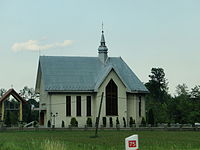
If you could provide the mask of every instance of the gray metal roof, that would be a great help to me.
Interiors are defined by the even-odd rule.
[[[109,57],[104,65],[101,61],[100,61],[98,57],[76,57],[56,56],[40,56],[39,64],[41,68],[42,76],[44,82],[45,90],[48,91],[56,91],[60,92],[65,91],[98,91],[98,88],[112,69],[115,71],[126,87],[128,92],[139,92],[143,93],[148,91],[141,81],[137,77],[123,60],[119,57]]]

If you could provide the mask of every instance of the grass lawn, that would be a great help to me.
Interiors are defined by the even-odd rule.
[[[70,131],[14,131],[0,132],[0,150],[116,150],[125,150],[124,141],[125,137],[129,136],[133,134],[139,134],[139,149],[142,150],[200,150],[200,132],[186,131],[187,132],[175,131],[103,131],[99,130],[99,138],[90,138],[94,135],[94,131]]]

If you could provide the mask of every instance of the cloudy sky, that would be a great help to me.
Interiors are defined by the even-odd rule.
[[[189,88],[200,85],[200,0],[169,0],[165,1],[157,0],[66,0],[0,0],[0,65],[1,69],[0,74],[0,88],[4,88],[8,89],[12,85],[18,91],[26,85],[30,87],[35,87],[35,82],[39,55],[85,56],[97,56],[97,50],[99,45],[102,20],[104,23],[105,36],[109,52],[109,56],[121,56],[141,80],[143,83],[149,80],[148,76],[152,67],[162,67],[164,70],[169,83],[169,89],[172,94],[175,92],[175,87],[179,84],[186,83]]]

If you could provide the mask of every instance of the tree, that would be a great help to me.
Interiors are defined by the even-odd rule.
[[[154,120],[154,116],[153,109],[150,109],[148,113],[147,120],[149,125],[150,124],[152,126],[154,126],[155,121]]]
[[[187,86],[184,82],[181,86],[181,84],[178,84],[177,88],[176,86],[176,92],[178,96],[188,96],[189,95],[188,91],[189,91]]]
[[[178,123],[192,123],[192,121],[190,117],[191,112],[193,111],[192,108],[192,101],[190,100],[190,96],[188,90],[188,88],[186,84],[180,84],[176,87],[176,91],[177,95],[168,102],[168,111],[169,117],[171,122]]]
[[[29,99],[33,99],[37,101],[38,101],[38,96],[35,92],[33,88],[28,88],[30,87],[26,86],[21,90],[20,91],[20,96],[21,96],[26,100],[28,101]]]
[[[38,111],[34,111],[33,108],[37,108],[39,107],[38,96],[35,92],[33,88],[30,88],[26,86],[21,90],[20,91],[20,96],[21,96],[28,102],[24,105],[23,106],[23,120],[28,123],[32,121],[38,121],[39,117],[39,113]]]
[[[0,97],[4,95],[3,94],[7,93],[6,92],[6,89],[2,88],[0,90]]]
[[[150,92],[150,96],[155,100],[162,102],[165,100],[165,97],[167,94],[168,87],[167,86],[168,84],[166,80],[164,70],[161,68],[152,68],[151,71],[151,75],[149,75],[150,79],[149,82],[148,82],[145,84],[148,89]]]
[[[193,88],[192,88],[190,93],[191,97],[192,98],[198,100],[196,99],[200,100],[200,85],[197,86],[197,85]]]
[[[145,84],[150,93],[146,95],[146,106],[147,112],[152,111],[153,113],[154,124],[152,121],[150,124],[153,125],[157,123],[161,123],[166,122],[168,121],[167,106],[168,101],[170,101],[171,97],[168,93],[168,85],[167,80],[165,77],[164,69],[160,68],[152,68],[151,71],[151,75],[149,75],[150,79],[146,84]],[[148,117],[147,119],[149,119]]]

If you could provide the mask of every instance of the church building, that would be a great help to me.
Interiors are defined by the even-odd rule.
[[[100,116],[99,125],[103,125],[105,127],[110,127],[111,121],[115,128],[118,121],[120,127],[124,127],[124,122],[128,127],[129,125],[130,118],[134,120],[136,124],[140,124],[143,116],[145,119],[145,95],[148,91],[141,81],[138,78],[121,57],[108,57],[108,49],[105,43],[104,33],[102,30],[100,45],[98,49],[98,57],[79,57],[57,56],[40,56],[38,65],[38,69],[35,89],[38,94],[40,94],[40,104],[39,108],[40,122],[40,126],[47,127],[49,122],[54,126],[59,128],[64,123],[66,128],[70,125],[72,118],[76,119],[78,127],[85,127],[88,119],[92,120],[92,126],[95,127],[95,123],[99,112],[100,104],[102,97],[102,106]]]

